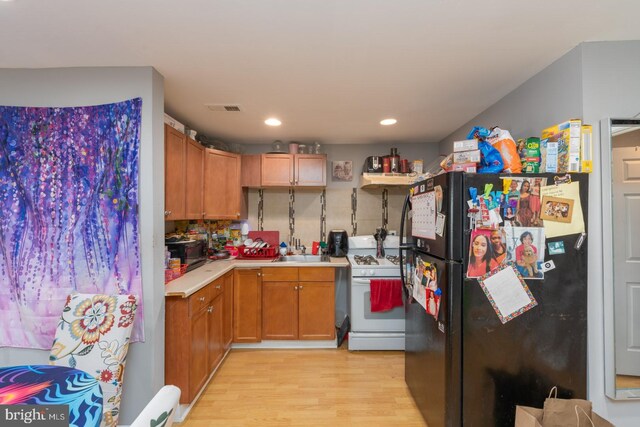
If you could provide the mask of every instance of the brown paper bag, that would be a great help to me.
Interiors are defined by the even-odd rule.
[[[536,408],[523,406],[516,406],[516,414],[514,427],[542,427],[542,423],[544,412],[544,410]],[[591,420],[586,420],[586,427],[615,427],[614,425],[598,415],[597,413],[593,412]],[[576,409],[579,413],[581,411],[578,406],[578,409],[574,408],[574,417],[571,423],[568,424],[564,427],[573,426],[577,426],[578,419],[575,413]],[[585,427],[582,423],[579,427]]]
[[[541,427],[541,424],[543,416],[543,410],[541,409],[531,407],[521,406],[517,405],[516,408],[515,423],[514,427]]]
[[[552,427],[581,426],[591,426],[592,410],[592,402],[581,399],[561,399],[557,398],[557,387],[552,387],[549,397],[545,400],[543,410],[542,427]],[[577,406],[581,410],[576,410]]]

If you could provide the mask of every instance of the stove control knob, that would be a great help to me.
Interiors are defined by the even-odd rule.
[[[367,274],[366,270],[361,270],[360,273],[360,275],[364,276],[368,275]]]
[[[375,272],[372,268],[370,271],[369,269],[369,273],[371,276],[375,275]]]

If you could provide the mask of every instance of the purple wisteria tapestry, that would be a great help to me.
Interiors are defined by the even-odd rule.
[[[51,349],[56,327],[68,294],[72,292],[138,295],[140,302],[131,341],[143,340],[142,288],[141,281],[138,223],[138,173],[142,99],[138,98],[118,103],[86,107],[46,108],[0,106],[0,264],[0,346]],[[97,312],[85,322],[99,322],[118,313]]]

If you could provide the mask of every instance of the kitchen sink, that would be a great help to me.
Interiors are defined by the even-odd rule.
[[[303,254],[299,255],[295,255],[281,256],[273,260],[273,262],[303,262],[301,263],[308,262],[330,262],[330,258],[325,255],[312,255]]]

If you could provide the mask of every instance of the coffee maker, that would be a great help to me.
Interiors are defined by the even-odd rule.
[[[348,252],[348,233],[344,230],[332,230],[329,232],[328,243],[329,255],[332,257],[345,257]]]

